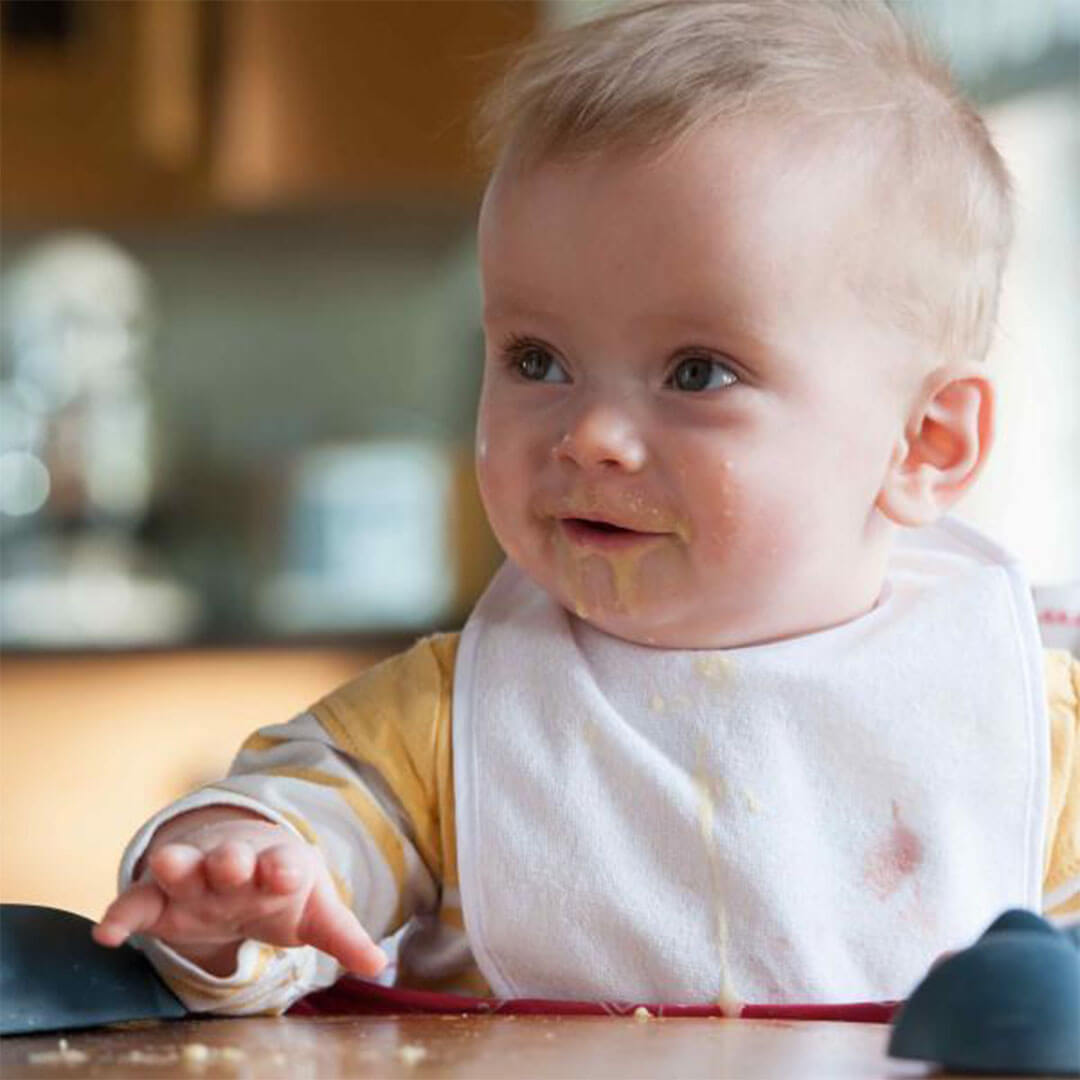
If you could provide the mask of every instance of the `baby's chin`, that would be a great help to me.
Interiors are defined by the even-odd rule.
[[[647,587],[633,591],[610,589],[583,590],[578,580],[568,589],[565,581],[540,581],[541,586],[571,614],[601,632],[635,645],[672,650],[718,650],[736,648],[786,636],[769,625],[755,620],[750,612],[725,610],[722,597],[699,589],[665,587],[661,582],[649,582]]]
[[[507,552],[512,560],[544,591],[571,614],[601,632],[635,645],[669,649],[714,649],[744,644],[745,628],[736,624],[740,619],[717,620],[716,613],[726,607],[721,598],[707,592],[692,573],[684,544],[666,539],[645,550],[618,555],[587,555],[571,552],[563,545],[532,551]]]
[[[632,615],[622,612],[592,611],[583,615],[564,603],[568,611],[600,632],[634,645],[657,649],[676,650],[720,649],[737,646],[742,643],[739,634],[717,627],[702,629],[671,617],[664,618],[659,614],[652,618],[639,614]]]
[[[638,617],[629,617],[615,613],[591,613],[583,615],[568,607],[570,613],[600,632],[631,644],[651,648],[672,648],[665,641],[666,634],[662,628]]]
[[[568,591],[557,587],[548,591],[570,614],[601,632],[629,643],[648,647],[665,648],[698,647],[687,643],[692,639],[684,622],[687,615],[686,604],[677,604],[672,594],[651,596],[637,592],[632,594],[592,593],[578,589]]]

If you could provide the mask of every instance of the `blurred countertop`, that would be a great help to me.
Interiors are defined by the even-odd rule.
[[[381,637],[298,645],[258,645],[65,652],[0,652],[0,900],[56,906],[94,917],[112,897],[120,852],[139,825],[158,809],[188,791],[223,776],[243,740],[258,727],[286,722],[329,692],[410,643],[408,637]]]

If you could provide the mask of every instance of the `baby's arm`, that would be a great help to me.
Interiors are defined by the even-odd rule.
[[[315,947],[311,929],[302,923],[307,911],[318,911],[314,933],[342,925],[334,898],[350,913],[348,926],[378,941],[391,934],[414,912],[435,910],[439,884],[412,844],[413,819],[405,815],[379,770],[343,751],[311,712],[284,725],[262,729],[247,741],[228,777],[190,795],[154,817],[136,835],[122,859],[119,897],[103,918],[99,941],[119,940],[129,929],[162,977],[191,1010],[231,1015],[281,1013],[300,997],[335,982],[345,967],[371,974],[382,962],[378,953],[357,957],[357,943]],[[208,849],[240,830],[252,854],[254,881],[239,888],[250,897],[263,885],[260,862],[264,848],[272,870],[270,849],[282,846],[297,855],[313,906],[301,908],[294,894],[306,886],[302,881],[284,906],[285,932],[280,924],[283,912],[271,891],[269,921],[279,925],[256,925],[257,918],[225,920],[208,932],[204,919],[232,902],[209,883]],[[189,903],[192,883],[202,892],[197,918],[183,906],[171,906],[176,892]],[[229,865],[238,852],[225,861],[224,892],[229,892]],[[188,862],[196,861],[200,872],[191,882]]]
[[[130,843],[120,866],[121,908],[107,911],[100,932],[113,941],[158,912],[169,894],[170,872],[182,880],[186,869],[157,852],[174,841],[196,848],[208,902],[218,904],[205,849],[191,842],[192,832],[213,828],[258,830],[258,843],[274,847],[286,842],[302,853],[312,877],[308,897],[337,897],[354,918],[346,932],[348,946],[331,945],[334,955],[313,946],[283,947],[246,936],[238,950],[235,942],[252,927],[238,924],[219,941],[179,943],[188,956],[143,929],[136,941],[189,1009],[226,1014],[281,1012],[303,995],[334,982],[351,964],[360,939],[352,937],[357,923],[375,942],[388,937],[412,916],[437,910],[444,869],[441,794],[448,785],[450,697],[456,635],[421,640],[409,650],[376,666],[287,724],[262,729],[246,741],[227,778],[187,796],[147,822]],[[261,853],[247,834],[254,864],[252,889],[262,884]],[[143,885],[147,868],[157,876],[135,901],[123,897]],[[170,929],[174,942],[186,929],[178,924]],[[309,932],[300,914],[298,940]],[[373,959],[366,946],[354,959]],[[230,860],[223,857],[227,892]]]
[[[211,806],[180,814],[159,828],[136,870],[136,879],[109,907],[93,934],[101,945],[119,946],[132,934],[146,934],[168,944],[176,953],[214,976],[228,976],[236,969],[238,949],[249,938],[280,947],[311,945],[335,958],[346,970],[371,977],[385,967],[386,955],[372,942],[355,915],[338,896],[321,854],[288,830],[243,807]]]

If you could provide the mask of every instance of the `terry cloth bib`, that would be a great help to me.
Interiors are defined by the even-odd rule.
[[[873,611],[839,627],[771,644],[715,651],[651,649],[606,635],[565,611],[510,562],[499,571],[463,630],[455,672],[453,726],[459,866],[466,929],[478,966],[498,996],[651,1001],[844,1002],[905,997],[938,954],[970,943],[1003,908],[1039,906],[1048,779],[1048,734],[1037,629],[1029,593],[1014,562],[990,542],[955,521],[910,533],[894,555],[883,596]]]

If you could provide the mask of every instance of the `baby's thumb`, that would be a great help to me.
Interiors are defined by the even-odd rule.
[[[347,970],[358,975],[370,977],[377,975],[386,967],[387,955],[370,938],[353,912],[341,902],[331,890],[318,885],[311,894],[297,933],[299,940],[333,956]]]

